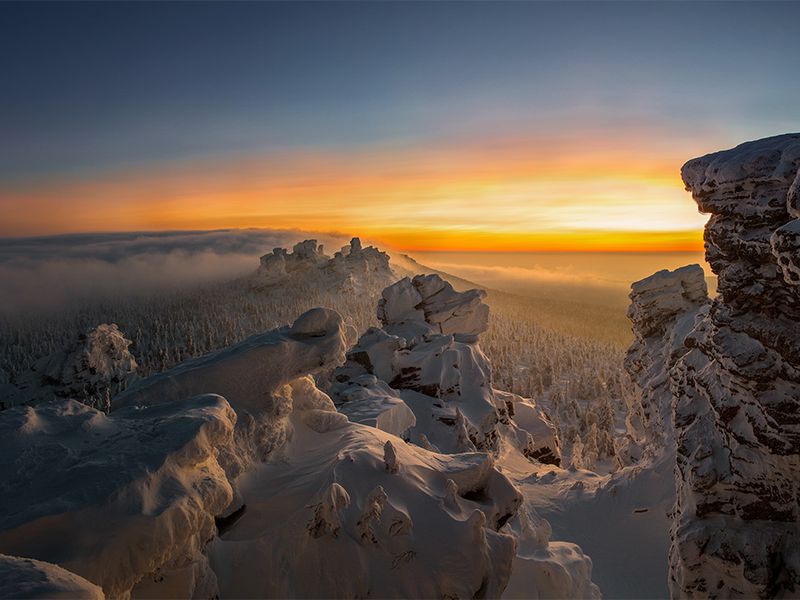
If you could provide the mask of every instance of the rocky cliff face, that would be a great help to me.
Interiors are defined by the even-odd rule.
[[[706,315],[710,304],[703,269],[698,265],[691,265],[671,271],[663,270],[631,285],[631,303],[628,313],[635,338],[625,357],[625,368],[636,387],[637,394],[629,400],[626,441],[617,453],[625,464],[650,463],[665,458],[674,459],[675,440],[672,413],[672,393],[669,383],[669,372],[687,351],[683,341],[699,319]]]
[[[677,498],[670,563],[673,595],[683,597],[791,597],[800,594],[800,390],[800,300],[799,241],[800,133],[751,142],[687,162],[681,175],[701,211],[712,214],[705,230],[706,256],[719,281],[719,295],[685,340],[686,351],[670,372],[674,399],[674,423],[677,441]]]

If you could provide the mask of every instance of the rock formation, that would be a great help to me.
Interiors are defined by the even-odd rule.
[[[111,398],[126,387],[135,377],[137,363],[129,349],[132,342],[124,337],[116,324],[102,324],[80,336],[72,346],[42,359],[37,363],[29,374],[20,380],[6,402],[13,404],[30,404],[57,398],[74,399],[102,410],[108,410]]]
[[[696,321],[708,313],[709,300],[703,269],[698,265],[691,265],[671,271],[663,270],[631,285],[631,303],[628,314],[633,326],[634,340],[625,357],[625,367],[638,392],[629,400],[626,443],[618,450],[618,455],[624,463],[652,462],[665,457],[674,462],[675,442],[672,411],[672,393],[669,383],[669,374],[679,358],[689,350],[684,346],[685,337],[694,327]]]
[[[735,148],[689,161],[682,169],[682,178],[702,212],[712,214],[705,230],[706,256],[719,281],[719,295],[685,340],[687,351],[671,371],[677,450],[677,500],[671,554],[672,591],[676,597],[796,597],[800,592],[800,370],[800,283],[798,276],[798,254],[800,163],[800,133],[745,143]]]
[[[482,301],[486,294],[481,289],[457,293],[450,284],[437,275],[419,275],[411,279],[405,278],[386,288],[378,305],[378,317],[384,327],[369,329],[349,351],[347,363],[335,373],[331,394],[342,412],[350,413],[355,410],[348,406],[355,390],[360,387],[362,396],[377,397],[398,396],[413,412],[415,422],[410,430],[410,439],[415,443],[449,453],[476,450],[498,452],[502,444],[511,444],[528,457],[557,462],[558,448],[547,420],[531,401],[492,388],[491,365],[478,344],[479,335],[488,328],[488,306]],[[522,429],[511,418],[517,405],[524,414],[528,428]]]
[[[273,451],[282,446],[290,432],[287,428],[287,418],[292,406],[284,396],[284,386],[298,378],[332,369],[342,362],[347,345],[344,325],[338,313],[327,309],[317,308],[306,312],[291,325],[253,336],[225,349],[181,363],[172,369],[137,382],[113,400],[112,410],[128,407],[155,405],[204,393],[214,393],[225,397],[238,415],[235,439],[236,452],[223,455],[221,459],[230,476],[236,477],[254,458],[263,459]]]
[[[332,286],[344,292],[360,291],[376,288],[381,289],[393,281],[395,277],[389,265],[389,255],[371,246],[363,248],[359,238],[355,237],[332,257],[326,256],[322,245],[318,245],[316,240],[306,240],[295,245],[291,252],[282,248],[275,248],[272,252],[261,257],[260,265],[252,283],[256,287],[270,286],[283,283],[292,278],[302,278],[304,284]]]
[[[498,597],[509,582],[517,540],[506,524],[514,517],[522,497],[489,455],[480,453],[438,454],[408,443],[388,432],[349,420],[316,385],[312,374],[330,370],[343,361],[346,344],[341,316],[323,308],[302,314],[293,325],[255,336],[220,352],[184,362],[173,369],[138,382],[116,397],[109,415],[74,401],[62,400],[9,409],[0,414],[0,515],[0,551],[58,565],[14,564],[13,572],[36,582],[42,569],[67,569],[112,597],[400,597]],[[378,389],[408,413],[379,412],[373,424],[406,431],[414,416],[389,387],[381,388],[374,376],[365,389]],[[10,575],[12,589],[20,589],[17,575]]]
[[[219,579],[221,597],[499,597],[508,582],[515,554],[515,539],[504,525],[515,513],[521,501],[520,494],[486,454],[471,453],[451,456],[429,452],[376,428],[352,422],[334,409],[313,409],[313,419],[305,399],[311,388],[292,385],[287,393],[292,405],[289,421],[292,433],[279,453],[281,459],[254,466],[242,482],[240,493],[247,509],[233,527],[214,542],[209,552],[212,566]],[[445,502],[450,486],[455,491],[452,504]]]

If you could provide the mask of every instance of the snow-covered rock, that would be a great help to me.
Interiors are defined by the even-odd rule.
[[[104,600],[105,596],[101,588],[81,577],[56,565],[36,560],[0,554],[0,597],[8,599],[45,600]]]
[[[254,287],[272,286],[285,283],[290,280],[302,281],[303,285],[330,287],[345,292],[361,292],[381,289],[396,279],[391,267],[389,255],[371,246],[363,247],[359,238],[354,237],[350,243],[331,257],[326,255],[322,245],[318,245],[316,240],[306,240],[295,244],[291,252],[283,248],[275,248],[272,252],[261,257],[260,265],[253,280]]]
[[[347,386],[340,386],[337,390],[337,396],[341,402],[339,410],[352,421],[369,425],[401,437],[406,437],[411,428],[415,427],[416,421],[414,414],[408,406],[400,397],[398,393],[374,375],[368,374],[362,374],[347,382]]]
[[[684,341],[688,350],[671,371],[677,439],[677,502],[671,554],[672,593],[681,597],[791,597],[800,594],[800,504],[797,491],[800,484],[800,297],[797,278],[798,182],[800,175],[800,134],[790,134],[742,144],[736,148],[695,159],[683,166],[682,177],[702,212],[712,213],[705,231],[707,258],[718,278],[720,295]]]
[[[181,363],[172,369],[137,382],[113,400],[112,410],[126,407],[151,406],[204,393],[214,393],[225,397],[238,415],[235,439],[237,451],[220,458],[230,475],[235,476],[254,458],[263,458],[282,445],[288,435],[287,418],[291,408],[283,394],[283,386],[300,377],[333,369],[343,361],[347,344],[344,324],[339,314],[328,309],[317,308],[306,312],[291,325],[253,336],[222,350]]]
[[[483,301],[486,295],[484,290],[475,289],[464,292],[456,292],[450,283],[442,279],[439,275],[430,275],[417,275],[413,279],[405,278],[384,290],[378,308],[378,317],[386,330],[412,339],[423,333],[414,328],[425,325],[426,333],[452,334],[460,342],[475,342],[480,334],[488,328],[489,307]]]
[[[634,340],[625,356],[625,368],[632,380],[638,393],[631,397],[628,409],[626,442],[617,455],[625,462],[634,463],[644,459],[652,461],[665,457],[674,460],[675,439],[672,412],[672,392],[669,385],[669,373],[680,357],[688,351],[683,342],[694,326],[697,319],[707,315],[709,301],[703,268],[698,265],[691,265],[671,271],[663,270],[632,284],[630,296],[631,302],[628,313],[633,325]]]
[[[370,328],[347,354],[347,363],[336,370],[330,392],[339,410],[360,423],[365,400],[373,402],[377,395],[396,410],[409,407],[414,417],[408,436],[415,446],[456,456],[482,449],[490,457],[476,473],[486,473],[495,460],[502,461],[502,470],[530,469],[541,463],[560,464],[560,450],[553,425],[532,400],[492,388],[491,364],[478,346],[478,337],[488,326],[488,307],[482,303],[483,292],[476,290],[459,293],[437,275],[406,278],[384,290],[377,312],[384,328]],[[530,508],[525,514],[509,517],[509,527],[517,544],[509,597],[560,597],[593,598],[600,594],[591,580],[591,560],[574,544],[549,541],[550,526]],[[463,483],[451,476],[444,489],[444,505],[452,511],[463,506]],[[384,457],[387,473],[397,469],[402,475],[404,460],[396,445],[386,443]]]
[[[73,400],[60,400],[8,409],[0,417],[0,553],[29,557],[59,565],[101,587],[108,597],[125,597],[139,589],[154,589],[157,596],[209,597],[216,593],[216,579],[209,569],[204,547],[215,534],[214,518],[230,504],[233,491],[217,458],[219,451],[231,444],[236,416],[228,403],[220,396],[206,395],[139,409],[133,406],[107,414]]]
[[[241,497],[247,508],[241,518],[210,547],[211,564],[219,579],[221,597],[499,597],[510,576],[516,548],[514,537],[503,527],[515,514],[522,498],[514,487],[494,466],[491,457],[485,454],[441,455],[413,446],[382,430],[346,420],[328,428],[309,427],[308,412],[319,403],[303,398],[307,394],[318,395],[306,385],[290,385],[293,409],[290,418],[293,434],[287,441],[279,459],[256,465],[239,478]]]
[[[28,375],[22,378],[6,399],[9,404],[34,403],[59,398],[70,398],[104,410],[108,410],[111,398],[129,384],[135,376],[137,364],[129,349],[132,342],[124,337],[116,324],[101,324],[82,335],[72,346],[44,358],[37,363]]]
[[[531,400],[493,389],[490,363],[478,345],[479,336],[488,326],[488,306],[481,301],[486,294],[481,290],[458,292],[438,275],[419,275],[412,279],[404,278],[384,290],[378,305],[378,316],[384,328],[370,328],[347,353],[347,362],[335,372],[331,395],[341,411],[350,414],[360,409],[349,405],[350,394],[366,383],[374,389],[370,396],[391,394],[398,397],[411,409],[415,422],[410,431],[410,438],[414,443],[446,452],[485,450],[499,455],[502,446],[511,446],[528,458],[557,464],[560,458],[552,424]],[[515,407],[519,407],[520,421],[512,419]]]
[[[495,451],[498,447],[498,425],[508,421],[506,404],[495,396],[491,383],[491,366],[478,345],[478,335],[488,327],[488,306],[482,303],[483,291],[456,292],[450,284],[437,275],[420,275],[412,279],[404,278],[384,290],[378,305],[378,317],[383,324],[383,329],[370,328],[348,353],[348,362],[336,372],[331,392],[335,401],[345,413],[349,410],[343,391],[352,387],[354,379],[371,374],[397,392],[414,414],[416,423],[411,432],[411,440],[447,453],[480,450]]]

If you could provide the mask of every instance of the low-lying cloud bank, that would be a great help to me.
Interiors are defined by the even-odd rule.
[[[30,238],[0,239],[0,314],[12,314],[25,310],[59,309],[90,301],[109,299],[121,295],[146,294],[216,281],[228,280],[250,273],[258,266],[258,257],[277,246],[290,247],[298,241],[312,237],[329,247],[329,254],[344,243],[345,237],[301,231],[249,229],[234,230],[83,234]]]

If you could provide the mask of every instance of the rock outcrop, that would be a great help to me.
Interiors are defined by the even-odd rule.
[[[136,361],[129,349],[132,342],[124,336],[116,324],[101,324],[80,337],[72,346],[40,360],[29,373],[20,380],[5,401],[12,405],[19,404],[30,404],[55,399],[74,399],[94,407],[108,411],[112,397],[122,390],[134,380],[137,367]]]
[[[345,246],[331,257],[325,254],[322,245],[318,245],[316,240],[305,240],[295,245],[291,252],[283,248],[274,248],[272,252],[261,257],[260,265],[253,280],[254,287],[270,286],[284,283],[288,280],[302,278],[302,282],[307,285],[320,285],[331,286],[344,292],[362,291],[366,289],[380,289],[394,280],[394,274],[389,264],[390,260],[389,255],[371,246],[363,247],[359,238],[355,237]]]
[[[698,265],[690,265],[673,271],[663,270],[631,285],[631,304],[627,314],[633,324],[634,341],[626,353],[625,368],[635,386],[637,393],[628,399],[627,432],[625,442],[618,450],[618,455],[624,464],[646,463],[666,458],[674,462],[675,442],[672,409],[672,391],[670,387],[670,371],[687,351],[684,341],[698,319],[707,315],[710,302],[703,269]]]
[[[292,408],[289,418],[292,434],[281,451],[280,459],[252,467],[241,486],[240,495],[248,510],[210,549],[211,564],[219,579],[221,597],[451,597],[499,597],[510,577],[515,554],[515,539],[504,525],[515,515],[522,499],[518,491],[494,466],[490,455],[472,453],[450,456],[427,451],[379,429],[349,421],[331,405],[308,399],[321,394],[308,379],[302,385],[290,384],[286,394]]]
[[[529,400],[494,390],[492,386],[491,365],[478,344],[479,337],[488,327],[488,307],[483,301],[486,292],[479,290],[458,292],[438,275],[417,275],[413,279],[405,278],[384,289],[377,313],[383,328],[370,328],[349,351],[347,363],[336,372],[331,390],[332,397],[342,412],[353,412],[348,405],[355,386],[371,390],[360,394],[373,397],[386,395],[386,389],[394,390],[414,414],[415,422],[409,437],[414,443],[448,453],[479,450],[497,453],[503,443],[512,444],[527,457],[557,462],[558,449],[546,418]],[[530,430],[520,428],[511,418],[516,404],[524,414]]]
[[[677,501],[671,553],[672,593],[677,597],[794,597],[800,594],[800,329],[800,278],[798,272],[800,133],[745,143],[735,148],[688,161],[681,173],[701,212],[712,214],[705,230],[706,256],[718,279],[719,295],[685,340],[687,350],[671,371],[677,450]]]

